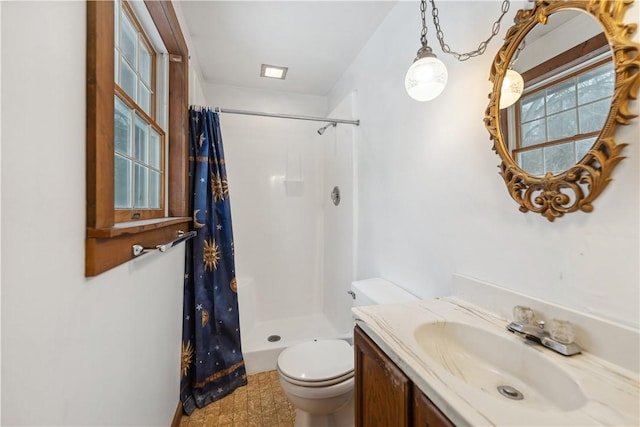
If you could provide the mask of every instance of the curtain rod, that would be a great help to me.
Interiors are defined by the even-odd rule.
[[[318,117],[282,114],[268,113],[262,112],[239,110],[220,108],[219,107],[214,110],[220,113],[224,113],[245,115],[249,115],[269,117],[292,119],[313,121],[328,122],[344,124],[350,124],[354,125],[359,126],[360,122],[359,120],[353,120],[339,119]]]

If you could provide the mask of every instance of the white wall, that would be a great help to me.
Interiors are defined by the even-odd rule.
[[[597,35],[603,31],[601,26],[592,16],[580,11],[573,10],[569,11],[561,11],[549,17],[548,24],[552,25],[555,21],[568,20],[561,25],[553,30],[546,32],[542,35],[527,37],[526,45],[516,61],[513,65],[514,70],[522,73],[574,47],[588,39]],[[532,32],[537,30],[542,28],[542,26],[536,26]]]
[[[163,254],[150,254],[90,279],[84,278],[85,196],[85,122],[86,2],[2,2],[2,191],[2,425],[169,425],[178,402],[184,245]]]
[[[340,124],[335,127],[328,128],[320,138],[323,149],[323,181],[321,195],[324,222],[323,247],[323,312],[340,333],[348,333],[352,330],[351,309],[353,301],[348,292],[355,273],[355,230],[354,223],[357,200],[357,186],[355,180],[355,153],[357,128],[353,125]],[[358,117],[355,101],[357,96],[351,92],[328,114],[332,118],[351,119]],[[330,195],[335,185],[340,188],[341,200],[338,206],[333,205]]]
[[[316,132],[321,123],[286,119],[227,114],[221,114],[221,125],[227,164],[233,219],[236,269],[239,279],[254,278],[258,302],[256,320],[262,321],[320,313],[322,309],[322,231],[323,221],[320,197],[322,170],[322,149],[320,137]],[[203,87],[208,106],[214,107],[311,116],[323,115],[326,110],[326,98],[322,97],[245,89],[206,83]],[[300,179],[301,182],[284,183],[285,179]]]
[[[484,56],[462,63],[441,53],[432,34],[428,38],[449,69],[449,83],[441,97],[425,104],[414,101],[405,94],[403,79],[419,45],[419,14],[415,2],[399,2],[330,94],[329,105],[335,107],[350,91],[357,90],[357,105],[362,123],[358,131],[357,163],[358,173],[358,277],[383,276],[424,297],[450,294],[452,273],[458,272],[549,301],[636,327],[639,321],[639,141],[638,120],[618,132],[619,140],[631,143],[624,153],[627,157],[615,170],[613,182],[596,201],[594,212],[570,214],[551,223],[540,215],[520,213],[498,173],[499,158],[492,150],[483,119],[491,88],[488,78],[491,63],[500,43],[498,36]],[[440,19],[450,46],[461,51],[472,49],[487,35],[499,9],[499,2],[458,1],[440,3]],[[637,2],[627,15],[628,19],[639,16]],[[511,18],[519,5],[512,4]]]
[[[0,348],[1,350],[2,330],[1,326],[2,312],[2,262],[2,257],[1,244],[0,247]],[[2,422],[2,407],[1,403],[2,399],[2,374],[1,376],[2,370],[1,368],[2,364],[2,353],[0,350],[0,425]],[[0,193],[0,243],[2,240],[2,203],[1,190]],[[2,122],[0,119],[0,165],[2,164]],[[2,57],[0,54],[0,95],[2,92]],[[2,22],[2,8],[0,5],[0,22]],[[0,31],[0,48],[2,45],[2,31]],[[0,101],[0,118],[2,117],[2,104]],[[0,172],[0,190],[2,187],[2,175]]]

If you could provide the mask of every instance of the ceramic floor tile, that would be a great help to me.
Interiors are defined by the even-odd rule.
[[[279,381],[277,371],[270,371],[247,376],[248,384],[238,389],[224,398],[196,411],[190,416],[183,415],[180,427],[268,427],[272,426],[283,427],[294,427],[295,410],[282,391]]]

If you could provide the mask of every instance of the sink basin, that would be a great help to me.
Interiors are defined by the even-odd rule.
[[[575,379],[557,363],[542,352],[550,351],[539,347],[533,347],[530,343],[510,335],[506,330],[502,334],[462,323],[452,322],[434,322],[418,325],[414,331],[414,336],[420,348],[435,362],[467,385],[504,401],[534,409],[544,410],[570,411],[580,408],[588,401]],[[521,397],[508,388],[504,394],[497,389],[501,386],[508,386],[520,392]]]

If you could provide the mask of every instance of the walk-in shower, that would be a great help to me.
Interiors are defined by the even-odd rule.
[[[355,130],[360,121],[336,118],[348,114],[354,109],[349,107],[333,111],[331,116],[319,117],[221,109],[221,126],[225,136],[225,151],[232,204],[237,285],[239,302],[242,349],[248,374],[275,369],[277,357],[282,349],[301,341],[348,336],[352,327],[350,315],[351,297],[346,293],[353,278],[353,161]],[[329,195],[333,187],[339,184],[343,201],[335,207]],[[338,129],[329,139],[316,137],[330,127]],[[307,121],[320,121],[320,130],[315,126]]]

